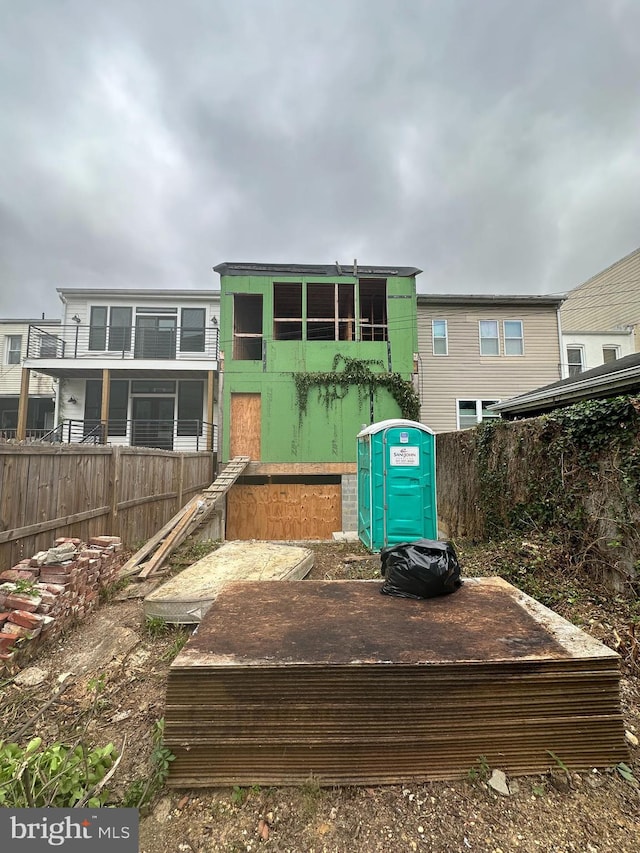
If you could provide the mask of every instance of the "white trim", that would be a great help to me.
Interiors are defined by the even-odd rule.
[[[511,318],[502,320],[503,346],[504,356],[509,357],[523,357],[525,354],[524,321],[520,319]],[[507,338],[505,325],[507,322],[520,324],[521,334],[518,338],[511,337]],[[518,353],[507,353],[507,340],[513,341],[517,340],[521,340],[521,347],[522,351]]]
[[[436,357],[444,357],[448,356],[448,323],[447,319],[441,318],[432,318],[431,324],[432,336],[432,354]],[[435,353],[435,342],[437,340],[444,340],[445,344],[445,353]],[[444,323],[444,328],[445,334],[436,338],[434,326],[435,323]]]
[[[501,353],[500,338],[500,325],[498,320],[484,318],[478,320],[479,351],[480,357],[490,357],[488,358],[500,357]],[[497,353],[483,353],[482,348],[482,340],[489,340],[493,341],[494,339],[497,340],[498,349]],[[496,329],[496,338],[483,337],[482,334],[482,323],[495,323]]]

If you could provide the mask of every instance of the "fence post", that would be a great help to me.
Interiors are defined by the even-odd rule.
[[[119,535],[119,524],[118,513],[121,457],[121,450],[120,446],[116,445],[111,447],[111,471],[110,484],[111,490],[110,535]]]
[[[177,498],[177,505],[176,512],[182,508],[183,504],[184,475],[184,453],[180,454],[178,469]]]

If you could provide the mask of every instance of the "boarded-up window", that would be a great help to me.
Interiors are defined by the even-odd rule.
[[[261,395],[257,393],[232,393],[230,409],[230,456],[244,455],[248,456],[253,460],[260,460],[261,450]]]

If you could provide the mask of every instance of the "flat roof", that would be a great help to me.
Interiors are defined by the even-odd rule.
[[[503,305],[524,304],[533,305],[537,304],[559,306],[566,300],[566,296],[550,295],[508,294],[459,294],[417,293],[417,303],[428,302],[450,304]]]
[[[283,263],[269,263],[223,262],[212,268],[221,275],[244,275],[249,274],[262,275],[292,275],[377,277],[408,277],[420,274],[423,270],[410,266],[388,266],[364,265],[359,263],[307,264]]]
[[[205,299],[219,297],[220,293],[219,288],[202,289],[198,290],[188,289],[130,288],[123,287],[121,288],[57,288],[56,290],[63,302],[67,296],[74,297],[134,297],[151,298],[160,300],[172,297],[185,298],[189,299],[194,298]]]

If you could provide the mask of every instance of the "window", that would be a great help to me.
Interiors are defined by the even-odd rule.
[[[234,293],[233,358],[239,360],[262,360],[263,325],[263,298],[261,294]]]
[[[158,379],[154,380],[133,380],[131,390],[132,394],[175,394],[176,384],[174,380],[167,380]]]
[[[177,325],[177,308],[172,311],[164,311],[162,315],[154,316],[146,312],[141,316],[140,310],[137,311],[136,324],[136,335],[134,353],[134,359],[174,359],[176,355]],[[171,316],[172,312],[176,316]]]
[[[183,308],[181,314],[180,349],[181,352],[205,352],[205,308]]]
[[[434,320],[432,322],[432,330],[433,352],[434,355],[448,355],[448,343],[447,320]]]
[[[130,352],[131,346],[132,309],[128,307],[110,307],[110,320],[108,340],[108,351]]]
[[[110,387],[108,422],[108,434],[114,436],[125,436],[127,432],[128,388],[128,380],[111,380]],[[102,380],[87,380],[86,384],[84,418],[84,435],[98,434],[101,412]]]
[[[307,283],[307,340],[312,341],[320,340],[329,341],[355,341],[355,321],[354,284],[324,283]]]
[[[274,321],[273,336],[274,340],[302,340],[303,321],[302,304],[302,283],[274,283],[273,287],[274,307]]]
[[[524,355],[523,323],[521,320],[505,320],[503,323],[504,345],[504,353],[508,356],[520,356]]]
[[[178,414],[177,435],[202,435],[202,429],[204,394],[203,381],[180,381],[178,388]]]
[[[7,364],[14,364],[12,365],[20,364],[21,359],[22,335],[9,335],[7,338],[7,347],[6,354]]]
[[[569,377],[573,377],[581,373],[584,369],[584,365],[583,348],[579,346],[574,346],[572,347],[567,347],[567,355],[568,373]]]
[[[89,344],[88,346],[89,350],[106,351],[106,339],[108,310],[106,306],[92,306],[90,312]]]
[[[603,346],[602,350],[603,356],[603,363],[607,364],[612,362],[616,360],[619,356],[619,348],[616,346]]]
[[[499,350],[498,321],[492,320],[481,320],[479,324],[480,338],[480,354],[487,356],[499,356]]]
[[[482,422],[496,420],[500,419],[500,414],[489,410],[489,407],[500,401],[497,400],[477,400],[459,400],[457,404],[458,428],[465,429],[473,427]]]

